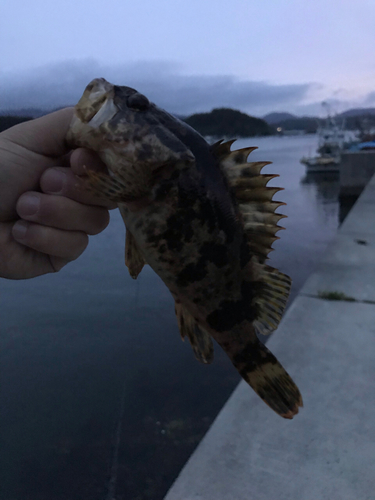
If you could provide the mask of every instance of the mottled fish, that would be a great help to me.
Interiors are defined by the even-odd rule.
[[[126,226],[125,262],[132,277],[136,279],[146,262],[160,276],[174,297],[177,319],[182,338],[188,337],[198,361],[209,364],[213,358],[213,337],[225,351],[243,378],[272,409],[283,417],[292,418],[303,404],[300,392],[291,378],[274,356],[258,339],[257,333],[268,334],[277,328],[286,305],[291,283],[289,277],[265,263],[280,226],[276,224],[284,216],[274,212],[282,203],[271,200],[279,188],[267,187],[268,181],[277,176],[260,174],[267,162],[246,162],[252,147],[231,151],[232,141],[210,145],[195,130],[150,102],[144,95],[129,87],[112,85],[103,79],[95,79],[86,88],[76,107],[66,141],[73,147],[85,147],[97,152],[108,168],[109,174],[88,171],[90,188],[102,197],[117,202]]]

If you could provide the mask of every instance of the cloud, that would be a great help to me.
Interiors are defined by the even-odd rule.
[[[103,77],[114,83],[133,87],[147,95],[153,102],[173,113],[187,115],[196,112],[209,111],[216,107],[231,107],[258,116],[274,110],[294,110],[303,103],[312,88],[311,84],[274,85],[259,81],[243,81],[229,75],[206,76],[200,75],[186,75],[180,66],[166,62],[143,62],[127,64],[120,66],[102,66],[94,60],[72,60],[52,65],[48,65],[20,73],[0,73],[0,92],[2,96],[0,111],[24,108],[40,108],[48,110],[76,103],[90,80],[97,77]]]
[[[321,105],[323,100],[330,103],[333,112],[340,112],[353,107],[366,107],[375,105],[375,91],[354,100],[347,94],[346,89],[330,90],[318,83],[290,84],[272,84],[261,81],[241,80],[230,75],[214,75],[210,76],[185,74],[181,65],[164,61],[155,62],[145,61],[114,66],[104,66],[91,59],[84,60],[71,60],[41,67],[19,73],[0,73],[0,112],[25,108],[40,108],[46,111],[69,105],[73,105],[77,102],[86,86],[93,78],[102,77],[113,83],[134,87],[159,106],[179,115],[187,115],[197,112],[205,112],[217,107],[231,107],[255,116],[262,116],[271,111],[286,111],[300,115],[316,116],[326,114]]]
[[[367,106],[375,106],[375,91],[368,93],[364,102],[364,104]]]

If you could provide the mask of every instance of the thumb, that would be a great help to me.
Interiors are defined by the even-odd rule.
[[[37,119],[19,124],[9,129],[2,133],[3,137],[35,153],[47,156],[61,156],[67,153],[69,149],[65,142],[65,138],[75,109],[71,107],[59,110]]]

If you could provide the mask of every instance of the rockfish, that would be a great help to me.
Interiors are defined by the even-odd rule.
[[[174,298],[178,325],[182,338],[187,337],[198,360],[207,364],[213,360],[213,338],[223,348],[242,377],[267,404],[282,417],[293,418],[302,404],[301,394],[294,382],[275,357],[258,339],[257,333],[268,334],[277,328],[286,305],[292,279],[266,263],[273,242],[277,239],[278,221],[285,216],[274,212],[282,203],[271,200],[279,188],[267,187],[268,180],[278,176],[261,174],[261,169],[270,162],[246,162],[254,147],[231,151],[232,141],[209,144],[198,132],[149,101],[144,95],[129,87],[112,85],[103,79],[95,79],[86,88],[75,109],[75,114],[66,139],[71,147],[84,147],[96,151],[107,167],[108,174],[88,171],[90,188],[102,197],[117,202],[126,227],[125,261],[131,275],[135,280],[146,262],[161,277]]]

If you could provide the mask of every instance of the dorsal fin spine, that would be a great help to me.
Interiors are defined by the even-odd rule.
[[[256,187],[258,188],[247,189],[247,188],[241,189],[235,189],[235,194],[236,198],[240,201],[247,201],[245,200],[254,201],[272,201],[273,196],[284,188],[264,187]]]
[[[284,227],[267,224],[252,222],[247,222],[245,221],[244,225],[246,233],[249,234],[260,235],[262,234],[275,235],[278,231],[286,229]]]
[[[246,177],[238,177],[233,179],[232,184],[233,188],[235,189],[248,188],[265,187],[270,180],[274,178],[278,177],[278,175],[256,175],[258,176]]]
[[[210,146],[211,151],[213,152],[216,157],[220,159],[223,157],[228,155],[231,151],[230,149],[232,144],[237,140],[235,139],[229,141],[223,142],[223,140],[221,140]]]

